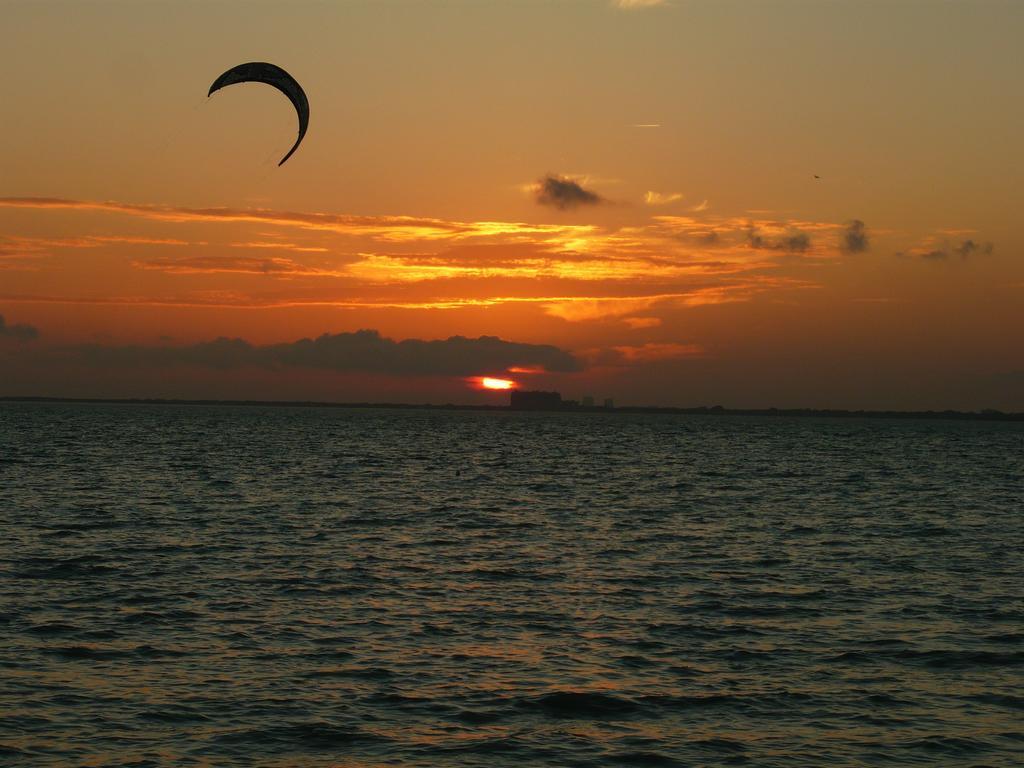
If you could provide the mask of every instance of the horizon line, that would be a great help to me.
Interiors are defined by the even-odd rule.
[[[939,410],[888,410],[833,408],[728,408],[720,405],[708,406],[664,406],[660,405],[588,406],[569,404],[560,408],[513,408],[510,404],[500,405],[490,404],[355,402],[295,400],[153,398],[140,398],[37,396],[8,395],[0,397],[0,403],[60,403],[83,404],[170,405],[195,406],[336,408],[367,409],[410,409],[492,411],[522,413],[644,413],[668,415],[751,416],[778,417],[871,418],[942,420],[1024,421],[1024,412],[1007,412],[989,408],[971,411],[949,409]]]

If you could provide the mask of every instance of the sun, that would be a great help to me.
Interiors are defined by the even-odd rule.
[[[497,390],[509,390],[514,388],[516,384],[515,382],[511,380],[487,377],[482,377],[479,382],[484,389]]]

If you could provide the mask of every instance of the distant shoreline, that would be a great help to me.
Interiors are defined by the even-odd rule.
[[[759,409],[713,407],[626,406],[612,407],[590,406],[573,406],[547,410],[513,409],[507,405],[479,405],[296,401],[135,398],[97,398],[1,396],[0,403],[55,403],[204,406],[381,409],[477,411],[520,413],[616,413],[679,415],[789,417],[900,419],[965,420],[1023,422],[1024,413],[1012,413],[995,410],[984,410],[979,412],[947,410],[941,411],[888,411],[798,408],[794,409],[763,408]]]

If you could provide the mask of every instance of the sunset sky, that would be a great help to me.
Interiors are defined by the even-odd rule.
[[[0,105],[0,395],[239,398],[504,403],[508,392],[478,390],[481,375],[625,404],[1024,410],[1024,99],[1024,3],[623,0],[284,3],[9,2],[2,3]],[[265,84],[238,84],[205,96],[218,74],[245,61],[273,61],[301,82],[311,104],[310,132],[288,163],[276,165],[295,140],[296,116],[285,97]]]

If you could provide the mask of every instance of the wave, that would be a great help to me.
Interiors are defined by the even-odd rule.
[[[1012,667],[1024,664],[1024,651],[1004,652],[977,650],[923,650],[902,649],[898,650],[857,650],[845,652],[826,658],[831,663],[844,663],[863,664],[886,663],[917,665],[939,669],[968,669],[978,667]]]
[[[386,741],[387,737],[366,730],[351,724],[342,725],[324,721],[286,723],[266,728],[250,727],[216,734],[212,740],[217,744],[223,746],[238,745],[246,747],[246,752],[259,751],[330,751],[361,743]]]
[[[551,716],[568,718],[583,717],[604,717],[628,715],[637,712],[643,705],[626,698],[598,692],[555,691],[531,698],[519,700],[515,705],[519,709],[527,711],[538,711]]]

